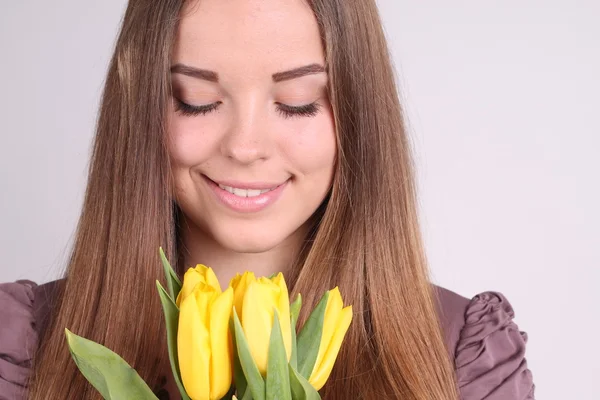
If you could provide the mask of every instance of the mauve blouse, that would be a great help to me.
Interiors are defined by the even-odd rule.
[[[454,359],[461,400],[533,400],[535,386],[525,358],[527,334],[520,331],[514,321],[514,311],[507,299],[499,292],[484,292],[469,300],[451,291],[436,286],[439,309],[447,346]],[[22,400],[27,398],[27,383],[32,363],[32,358],[38,344],[38,338],[45,328],[49,311],[52,307],[57,281],[39,285],[30,281],[23,280],[0,284],[0,400]],[[167,392],[162,388],[157,397],[169,399]],[[178,398],[173,393],[171,399]]]

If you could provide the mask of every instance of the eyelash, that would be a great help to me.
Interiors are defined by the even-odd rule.
[[[178,99],[176,99],[176,111],[180,112],[182,115],[187,116],[205,115],[215,110],[222,102],[211,103],[213,104],[202,106],[192,106],[186,103],[185,103]]]
[[[317,115],[320,110],[320,104],[315,102],[300,106],[291,106],[280,103],[277,103],[277,110],[284,118],[301,117],[313,117]]]
[[[291,106],[280,103],[277,103],[277,110],[284,118],[303,117],[313,117],[317,115],[320,110],[321,105],[315,102],[300,106]],[[176,98],[176,110],[185,116],[190,116],[205,115],[217,109],[221,102],[218,102],[203,106],[192,106]]]

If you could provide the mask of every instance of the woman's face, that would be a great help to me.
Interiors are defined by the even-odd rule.
[[[223,247],[238,252],[260,252],[272,249],[299,233],[303,234],[307,221],[322,202],[331,186],[334,169],[336,146],[333,117],[327,95],[327,74],[323,71],[324,55],[317,23],[309,6],[303,0],[203,0],[186,7],[184,11],[173,53],[172,75],[173,103],[170,110],[170,155],[173,164],[177,201],[187,220]]]

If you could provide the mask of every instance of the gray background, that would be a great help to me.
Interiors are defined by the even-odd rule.
[[[398,72],[398,76],[417,155],[423,222],[428,253],[436,282],[468,297],[485,290],[501,290],[516,309],[516,322],[529,334],[528,359],[535,378],[538,399],[599,399],[600,281],[600,188],[600,114],[600,4],[596,1],[413,2],[394,0],[379,1]],[[57,277],[64,265],[82,200],[89,150],[101,87],[125,1],[2,1],[0,8],[0,37],[2,89],[0,93],[0,182],[1,186],[0,281],[28,278],[42,283]]]

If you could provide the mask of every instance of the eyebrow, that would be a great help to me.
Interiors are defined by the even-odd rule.
[[[216,72],[208,70],[196,68],[179,63],[177,63],[170,68],[171,73],[177,73],[181,74],[195,78],[205,80],[212,82],[218,82],[218,75]]]
[[[272,78],[275,83],[288,80],[296,79],[304,76],[326,72],[325,67],[316,63],[272,74]],[[213,71],[198,68],[178,63],[170,68],[171,73],[178,73],[195,78],[217,83],[219,79],[217,73]]]
[[[273,82],[278,82],[295,79],[303,76],[315,74],[322,73],[326,71],[324,67],[319,64],[314,63],[308,65],[286,71],[276,73],[272,75]]]

